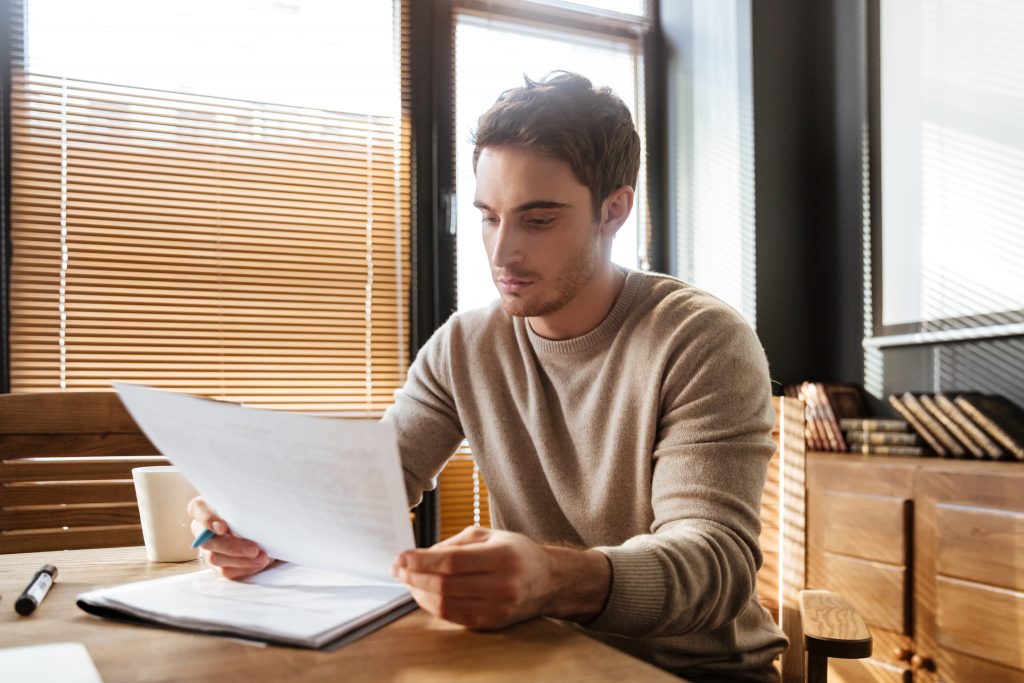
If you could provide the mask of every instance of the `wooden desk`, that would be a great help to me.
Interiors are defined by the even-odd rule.
[[[576,681],[624,683],[628,681],[680,681],[676,677],[555,622],[540,618],[496,632],[473,632],[417,610],[381,630],[333,653],[280,647],[259,647],[228,639],[117,623],[92,617],[75,606],[76,595],[94,588],[196,570],[199,563],[149,564],[141,547],[0,555],[0,648],[67,641],[84,643],[106,683],[146,681],[297,681],[446,681]],[[58,566],[59,577],[42,605],[30,617],[18,617],[13,604],[36,569],[47,562]]]

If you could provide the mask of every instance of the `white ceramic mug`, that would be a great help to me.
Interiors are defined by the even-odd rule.
[[[196,559],[199,551],[190,547],[193,541],[187,509],[188,502],[198,494],[176,467],[170,466],[135,467],[132,472],[138,503],[144,541],[148,560],[155,562],[178,562]]]

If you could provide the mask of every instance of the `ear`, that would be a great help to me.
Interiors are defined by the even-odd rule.
[[[635,195],[634,189],[628,185],[624,185],[613,191],[603,202],[602,211],[601,233],[604,238],[612,239],[628,217],[632,209]]]

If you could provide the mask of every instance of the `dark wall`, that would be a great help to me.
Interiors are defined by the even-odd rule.
[[[753,91],[756,241],[756,328],[768,356],[772,376],[778,385],[830,374],[836,352],[833,347],[816,342],[821,337],[836,338],[837,328],[827,293],[837,289],[840,279],[831,266],[836,238],[829,226],[832,162],[829,149],[812,146],[813,140],[826,134],[821,130],[809,135],[808,127],[831,125],[831,117],[813,108],[830,100],[814,96],[813,86],[830,81],[820,73],[831,67],[807,58],[815,49],[829,55],[818,25],[827,19],[815,11],[815,0],[721,0],[751,14],[749,43],[741,48],[750,50]],[[661,3],[661,19],[666,43],[668,99],[668,153],[669,216],[674,218],[684,214],[686,198],[682,180],[692,142],[689,123],[692,100],[688,91],[702,79],[691,72],[690,35],[714,29],[700,22],[715,22],[704,7],[685,0]],[[672,253],[669,262],[675,264],[677,255]]]
[[[757,330],[767,353],[773,379],[786,385],[813,376],[824,377],[828,371],[830,348],[816,340],[836,336],[822,301],[835,284],[826,265],[831,259],[832,232],[821,222],[823,188],[814,187],[816,183],[828,183],[820,175],[820,167],[829,163],[821,158],[822,149],[814,149],[811,142],[822,134],[814,129],[829,120],[817,107],[828,103],[813,93],[819,71],[824,69],[809,58],[818,42],[814,0],[755,0],[751,3],[752,59],[754,110],[757,322]],[[819,175],[812,178],[811,169],[819,167]]]

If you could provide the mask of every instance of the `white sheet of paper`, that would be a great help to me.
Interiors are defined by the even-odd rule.
[[[59,681],[63,683],[104,683],[101,678],[85,646],[79,643],[54,643],[42,645],[0,649],[0,671],[4,683],[40,683],[46,681]]]
[[[336,570],[391,581],[389,569],[398,553],[414,546],[394,427],[385,423],[314,416],[250,408],[132,384],[113,383],[124,404],[154,445],[174,464],[239,535],[257,542],[272,557],[310,567]]]

